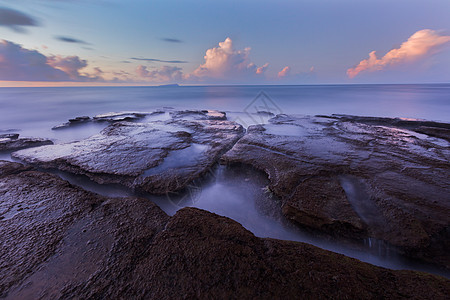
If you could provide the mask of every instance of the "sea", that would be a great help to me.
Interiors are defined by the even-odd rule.
[[[0,133],[18,133],[23,137],[51,138],[55,143],[66,143],[86,138],[101,131],[106,123],[91,123],[66,130],[52,130],[53,127],[79,116],[93,116],[110,112],[133,111],[151,112],[157,110],[217,110],[226,112],[229,119],[240,123],[245,127],[255,124],[266,123],[271,115],[282,114],[317,115],[346,114],[350,115],[421,119],[450,123],[450,84],[431,84],[373,85],[310,85],[290,86],[268,85],[238,86],[167,86],[145,87],[54,87],[0,88]],[[258,236],[306,242],[377,265],[395,269],[419,269],[450,276],[427,266],[423,266],[399,257],[380,241],[367,239],[365,248],[361,249],[312,236],[288,226],[280,215],[262,210],[256,196],[248,191],[265,189],[260,179],[249,188],[246,175],[239,180],[239,176],[220,165],[211,171],[211,179],[199,185],[194,194],[183,197],[182,201],[147,195],[148,200],[156,203],[171,216],[183,206],[194,206],[230,217]],[[108,196],[130,196],[133,192],[119,186],[102,186],[83,178],[55,171],[58,176],[86,189]],[[12,160],[9,153],[0,153],[0,159]]]

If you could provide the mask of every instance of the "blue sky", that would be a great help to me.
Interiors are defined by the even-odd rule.
[[[0,6],[0,75],[3,85],[26,84],[37,85],[42,82],[93,84],[163,84],[167,83],[196,84],[250,84],[393,83],[450,82],[450,0],[388,0],[244,1],[209,1],[73,0],[2,0]],[[209,48],[209,55],[205,60],[205,53]],[[369,59],[371,51],[377,52]]]

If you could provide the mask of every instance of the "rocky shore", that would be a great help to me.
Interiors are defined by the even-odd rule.
[[[246,130],[238,123],[228,120],[225,113],[214,111],[160,111],[155,113],[132,112],[75,118],[57,130],[63,130],[89,122],[105,122],[106,128],[98,134],[77,142],[49,145],[51,141],[35,139],[45,144],[23,144],[19,147],[11,147],[19,138],[15,135],[0,137],[0,149],[11,151],[21,148],[34,147],[13,152],[12,156],[25,164],[0,160],[0,296],[8,299],[51,298],[140,298],[144,299],[209,298],[269,299],[302,297],[306,299],[329,298],[383,298],[446,299],[450,293],[450,281],[443,277],[415,271],[395,271],[375,266],[304,243],[256,237],[235,221],[200,209],[182,208],[173,216],[168,215],[148,199],[137,197],[111,198],[89,192],[45,171],[54,169],[88,177],[99,184],[121,184],[139,193],[163,194],[171,192],[183,193],[193,180],[200,180],[219,162],[231,168],[235,166],[256,168],[268,175],[268,189],[280,202],[282,214],[299,229],[356,243],[376,239],[389,245],[402,256],[432,264],[444,270],[450,269],[450,167],[449,124],[425,121],[333,115],[316,117],[277,115],[268,124],[251,126]],[[167,114],[163,119],[152,119],[156,114]]]

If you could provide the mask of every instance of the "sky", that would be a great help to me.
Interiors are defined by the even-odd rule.
[[[0,0],[0,86],[146,85],[177,84],[186,85],[230,84],[343,84],[366,83],[450,83],[450,0],[289,0],[268,1],[264,0],[164,1],[132,0]]]

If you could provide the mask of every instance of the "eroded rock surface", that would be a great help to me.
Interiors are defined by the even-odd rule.
[[[133,112],[129,111],[119,112],[111,112],[97,115],[93,117],[85,116],[81,116],[70,119],[66,122],[62,124],[53,127],[52,129],[55,130],[63,129],[71,127],[85,124],[91,122],[98,122],[113,123],[123,121],[127,121],[131,122],[135,121],[139,121],[149,116],[153,116],[163,114],[166,112],[158,110],[153,112]]]
[[[441,277],[419,272],[388,270],[302,243],[258,238],[234,221],[199,209],[184,208],[171,218],[148,200],[136,198],[107,198],[79,189],[52,175],[30,170],[17,163],[1,162],[0,167],[0,235],[0,295],[9,299],[36,299],[47,298],[117,299],[121,298],[148,299],[209,298],[268,299],[301,297],[305,299],[334,298],[444,299],[450,292],[450,280]]]
[[[270,120],[271,124],[251,126],[245,136],[228,152],[223,157],[223,162],[230,164],[238,163],[251,165],[268,173],[271,190],[281,199],[284,214],[298,225],[337,235],[360,239],[368,237],[384,240],[406,255],[433,262],[446,268],[450,267],[450,189],[448,182],[450,175],[450,144],[444,140],[422,135],[403,128],[407,125],[416,129],[424,125],[434,128],[433,122],[400,120],[396,119],[355,117],[300,117],[280,115]],[[445,124],[437,123],[436,128],[446,128]]]
[[[15,133],[9,133],[7,134],[0,134],[0,151],[12,151],[31,147],[35,147],[45,145],[50,145],[54,143],[48,139],[36,138],[19,138],[19,134]]]
[[[186,120],[179,117],[165,121],[150,121],[145,123],[127,122],[119,122],[109,125],[99,134],[78,142],[36,148],[29,151],[24,150],[13,153],[13,157],[43,168],[57,169],[73,173],[86,175],[98,183],[119,183],[134,189],[158,194],[180,190],[186,187],[192,180],[202,176],[219,158],[228,149],[243,135],[244,130],[241,125],[234,122],[223,120],[216,120],[216,112],[212,111],[200,112],[202,118]]]

